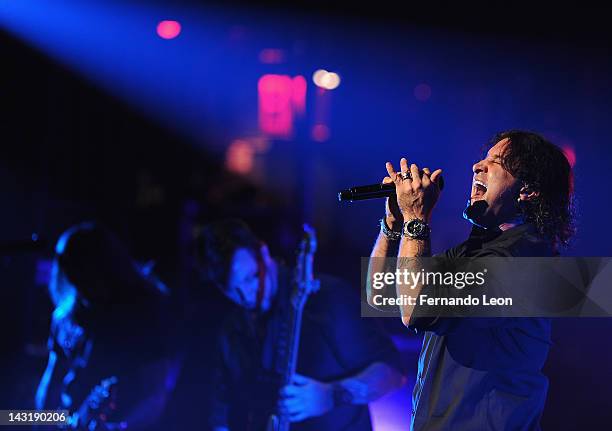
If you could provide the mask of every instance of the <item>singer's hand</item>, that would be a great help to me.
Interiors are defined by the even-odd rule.
[[[403,223],[403,217],[401,212],[397,203],[397,199],[393,198],[386,198],[385,211],[386,223],[389,228],[395,231],[400,231],[402,227]],[[391,177],[387,176],[382,181],[383,184],[388,184],[394,182]]]
[[[397,204],[404,220],[419,218],[429,223],[431,217],[431,213],[440,195],[440,190],[436,181],[442,170],[438,169],[432,173],[428,168],[423,168],[423,174],[421,177],[419,168],[416,164],[408,165],[407,159],[403,158],[400,161],[400,173],[396,172],[393,166],[390,162],[386,162],[386,168],[390,178],[392,179],[396,186],[396,190]],[[410,173],[411,178],[403,179],[402,173]]]

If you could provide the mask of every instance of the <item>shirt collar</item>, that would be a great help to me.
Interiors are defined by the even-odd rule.
[[[531,233],[535,232],[535,226],[531,223],[524,223],[503,231],[498,228],[486,229],[473,225],[468,240],[468,242],[477,246],[477,247],[481,247],[482,245],[504,240],[510,238],[521,236],[527,233]]]

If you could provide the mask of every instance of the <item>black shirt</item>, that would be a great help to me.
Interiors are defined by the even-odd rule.
[[[213,409],[210,426],[229,426],[230,430],[259,430],[264,428],[268,415],[274,411],[279,388],[278,377],[274,372],[274,356],[282,307],[287,303],[290,290],[288,271],[284,271],[284,275],[279,277],[279,291],[272,309],[267,315],[253,316],[240,309],[228,316],[219,335],[218,358],[215,374]],[[320,276],[321,289],[310,296],[304,309],[297,367],[298,373],[323,382],[329,382],[353,376],[375,362],[381,361],[400,369],[399,354],[388,337],[381,331],[374,319],[360,319],[359,293],[340,280],[329,276]],[[338,431],[342,430],[361,431],[371,430],[371,424],[367,405],[344,405],[336,408],[327,414],[290,425],[292,430]]]
[[[48,343],[50,365],[45,372],[37,393],[37,408],[56,409],[66,409],[72,413],[78,410],[96,386],[104,379],[114,377],[118,380],[110,398],[102,397],[102,412],[112,400],[115,405],[109,418],[109,422],[127,421],[130,429],[160,429],[154,425],[169,393],[171,368],[175,366],[175,353],[171,346],[171,337],[168,330],[167,298],[157,291],[137,291],[137,297],[127,295],[116,298],[113,302],[88,308],[76,307],[74,312],[65,317],[53,319]],[[154,406],[158,411],[146,411]]]
[[[540,318],[439,318],[434,320],[411,320],[412,328],[425,331],[422,350],[419,359],[417,380],[413,393],[412,430],[538,430],[549,382],[541,372],[550,346],[550,319]],[[505,231],[488,231],[474,227],[468,240],[444,253],[447,258],[505,256],[550,256],[554,254],[551,243],[541,238],[532,224],[524,224]]]

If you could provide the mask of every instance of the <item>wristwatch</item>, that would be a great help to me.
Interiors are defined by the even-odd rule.
[[[414,218],[404,223],[402,231],[403,235],[412,239],[423,240],[429,238],[430,232],[430,228],[428,224],[424,221],[418,218]]]

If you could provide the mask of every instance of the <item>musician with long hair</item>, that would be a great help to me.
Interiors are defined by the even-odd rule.
[[[37,409],[66,409],[72,414],[70,428],[88,430],[125,429],[131,430],[154,429],[172,389],[173,375],[177,370],[177,364],[166,336],[168,289],[143,266],[137,264],[117,236],[98,224],[87,222],[69,228],[60,237],[56,245],[49,290],[54,309],[51,318],[51,331],[48,342],[48,361],[36,392],[35,403]]]
[[[217,356],[212,393],[212,411],[208,424],[215,430],[265,430],[271,413],[277,412],[289,418],[292,430],[345,431],[371,430],[368,403],[400,387],[404,379],[398,353],[391,341],[372,321],[360,318],[359,293],[337,278],[316,274],[321,288],[308,296],[303,313],[301,329],[298,334],[299,346],[296,372],[289,384],[283,385],[279,372],[285,364],[277,364],[278,352],[284,348],[281,339],[295,281],[289,269],[276,263],[265,246],[244,223],[238,220],[227,220],[207,225],[198,237],[198,268],[204,285],[216,286],[236,307],[223,324],[213,353]]]
[[[541,373],[551,344],[551,322],[549,318],[532,317],[518,318],[489,318],[445,317],[441,315],[423,315],[421,304],[401,306],[403,324],[425,335],[413,395],[412,430],[538,430],[547,395],[548,379]],[[447,259],[491,257],[555,257],[573,234],[572,194],[573,190],[571,166],[562,150],[538,134],[519,130],[512,130],[494,135],[483,158],[473,165],[469,200],[463,216],[472,223],[472,231],[466,241],[437,255]],[[390,256],[409,259],[398,259],[398,267],[416,262],[417,258],[431,256],[430,219],[440,193],[439,180],[440,170],[421,169],[403,157],[397,172],[392,163],[386,163],[387,175],[382,181],[395,184],[396,196],[387,200],[386,214],[381,225],[381,230],[372,252],[371,266],[380,265],[381,258]],[[370,305],[375,306],[370,290]]]

